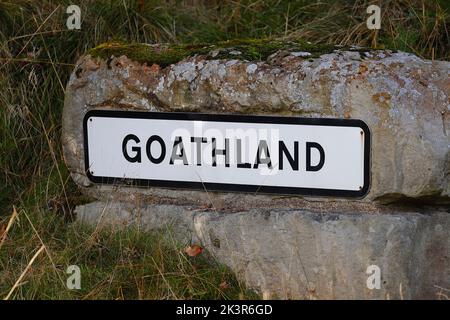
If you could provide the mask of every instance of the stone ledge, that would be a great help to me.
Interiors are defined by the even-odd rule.
[[[393,211],[384,214],[355,212],[343,213],[318,213],[307,210],[269,209],[254,209],[233,213],[221,213],[201,210],[180,205],[145,205],[139,206],[116,202],[94,202],[76,208],[79,222],[102,226],[112,224],[117,227],[140,225],[145,231],[169,227],[176,238],[185,243],[201,243],[218,261],[227,265],[249,286],[268,296],[283,298],[306,299],[436,299],[439,287],[450,288],[450,216],[448,212],[437,210],[422,214],[416,211]],[[366,270],[369,265],[378,265],[381,270],[382,285],[380,290],[369,290],[366,285],[367,275]]]

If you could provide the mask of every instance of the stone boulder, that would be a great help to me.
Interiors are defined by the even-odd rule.
[[[450,286],[450,186],[449,182],[450,86],[450,62],[425,60],[408,53],[357,48],[317,47],[306,43],[256,40],[190,46],[107,43],[93,49],[78,60],[67,86],[63,118],[62,140],[65,160],[73,178],[83,192],[98,201],[76,207],[77,218],[84,223],[126,226],[136,224],[150,230],[170,225],[179,240],[186,243],[200,243],[219,261],[229,266],[248,286],[261,292],[265,297],[338,299],[371,298],[381,299],[434,298],[448,297]],[[371,188],[364,199],[306,198],[294,195],[289,196],[156,188],[143,188],[92,184],[85,174],[82,124],[85,113],[92,109],[280,115],[290,117],[354,118],[364,120],[371,132]],[[366,269],[371,265],[380,267],[382,281],[380,289],[368,289]]]
[[[450,86],[450,62],[428,61],[403,52],[370,51],[359,48],[343,50],[327,48],[324,52],[306,51],[298,44],[280,44],[269,50],[261,50],[270,44],[257,42],[257,44],[220,46],[185,48],[186,57],[182,58],[181,49],[161,46],[106,44],[94,49],[78,61],[67,86],[63,120],[63,142],[65,159],[77,184],[94,189],[84,172],[83,140],[81,127],[84,114],[91,109],[106,108],[132,110],[256,114],[310,117],[357,118],[367,122],[372,134],[371,188],[366,200],[393,201],[404,198],[449,202]],[[246,52],[261,51],[258,61]],[[140,191],[133,192],[158,195],[158,191]],[[187,192],[185,197],[192,198],[192,192]],[[202,192],[194,198],[204,198]],[[185,193],[178,191],[177,198]]]

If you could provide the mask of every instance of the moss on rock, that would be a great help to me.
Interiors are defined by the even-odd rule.
[[[332,45],[316,45],[301,40],[295,41],[286,41],[267,39],[240,39],[211,43],[191,45],[185,44],[180,45],[170,44],[153,45],[138,43],[130,44],[122,42],[110,42],[102,44],[88,51],[91,56],[101,58],[106,60],[113,56],[118,57],[124,55],[137,62],[151,64],[155,63],[163,67],[176,63],[187,57],[195,55],[204,55],[209,59],[237,59],[253,61],[265,60],[271,55],[279,50],[298,51],[311,53],[307,58],[313,58],[325,53],[332,52],[336,47]]]

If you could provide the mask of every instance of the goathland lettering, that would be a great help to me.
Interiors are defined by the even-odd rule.
[[[142,150],[145,149],[147,159],[150,163],[157,164],[167,160],[170,165],[174,165],[181,161],[183,165],[195,165],[200,166],[205,165],[202,161],[203,157],[202,148],[203,144],[212,143],[211,162],[213,167],[217,167],[217,156],[224,156],[224,167],[230,167],[230,148],[236,148],[234,153],[236,156],[235,162],[237,168],[254,169],[258,169],[260,165],[265,165],[270,169],[274,168],[272,158],[274,155],[270,152],[268,144],[266,140],[259,140],[253,164],[242,162],[242,139],[236,139],[232,142],[227,138],[224,139],[224,149],[218,149],[216,138],[198,137],[193,137],[185,144],[181,136],[176,136],[173,144],[170,158],[166,157],[166,152],[167,146],[163,139],[157,135],[150,136],[145,144],[141,145],[141,140],[135,134],[128,134],[123,138],[122,149],[123,155],[128,162],[133,163],[143,163]],[[285,170],[285,159],[289,164],[290,168],[295,171],[300,170],[300,161],[299,142],[295,141],[290,150],[287,146],[285,142],[280,140],[278,143],[278,155],[275,155],[276,162],[279,170]],[[307,171],[319,171],[323,166],[325,162],[325,152],[322,146],[316,142],[306,142],[304,168]],[[192,147],[196,156],[196,163],[189,163],[185,152],[185,147]],[[316,149],[320,155],[318,163],[314,165],[311,162],[311,153],[312,149]],[[157,143],[160,148],[159,154],[154,154],[151,149],[152,143]]]

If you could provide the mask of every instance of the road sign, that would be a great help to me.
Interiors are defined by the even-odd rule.
[[[186,188],[205,189],[209,191],[228,191],[328,196],[363,197],[369,189],[370,137],[369,129],[363,121],[352,119],[335,119],[184,113],[136,112],[101,110],[91,110],[84,117],[84,145],[86,173],[92,182],[102,184],[123,184],[153,187]]]

